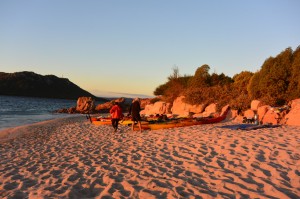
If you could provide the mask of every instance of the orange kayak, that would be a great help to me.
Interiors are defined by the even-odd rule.
[[[92,121],[92,125],[93,124],[98,126],[99,125],[111,125],[112,124],[111,120],[101,121],[99,121],[95,120],[97,121]]]

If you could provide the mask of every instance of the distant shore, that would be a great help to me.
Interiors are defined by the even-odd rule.
[[[0,131],[0,198],[16,197],[23,198],[121,198],[195,198],[199,197],[206,198],[296,198],[300,195],[299,185],[300,177],[300,152],[299,126],[284,126],[276,128],[267,128],[248,131],[234,130],[222,127],[236,124],[231,122],[152,131],[132,132],[128,126],[121,126],[117,133],[112,133],[112,126],[94,126],[82,116],[54,120],[26,126]]]

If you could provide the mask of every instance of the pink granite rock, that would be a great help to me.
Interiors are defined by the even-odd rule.
[[[258,109],[262,104],[262,102],[258,100],[252,100],[251,105],[251,110],[257,111]]]
[[[189,116],[190,113],[201,113],[204,109],[204,105],[192,105],[184,102],[184,96],[179,96],[181,97],[176,98],[173,103],[172,110],[172,114],[178,115],[181,116]]]
[[[217,104],[215,103],[213,103],[211,104],[206,107],[204,112],[202,113],[203,117],[208,117],[216,114],[217,112]]]
[[[265,106],[260,106],[257,111],[258,117],[259,122],[262,122],[263,119],[268,110],[271,108],[269,105],[263,105]]]
[[[79,97],[77,101],[76,111],[82,113],[87,113],[92,110],[94,110],[95,106],[95,102],[93,98],[91,97]]]
[[[280,120],[280,116],[276,111],[275,112],[273,108],[270,108],[266,113],[262,119],[262,123],[265,124],[271,124],[276,125],[274,124],[279,124]]]
[[[249,109],[244,112],[244,117],[249,118],[247,119],[254,118],[255,113],[254,112],[253,110]]]
[[[150,104],[146,105],[145,109],[140,112],[140,114],[145,115],[150,115],[163,114],[167,114],[171,113],[169,111],[170,107],[170,103],[167,103],[162,101],[158,101],[158,102],[153,103],[155,104]]]
[[[300,99],[296,99],[291,101],[291,109],[287,115],[285,115],[284,120],[287,125],[293,125],[300,126]]]

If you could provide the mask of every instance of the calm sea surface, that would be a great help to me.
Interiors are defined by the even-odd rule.
[[[63,108],[76,107],[77,100],[52,99],[42,98],[21,97],[9,96],[4,96],[0,95],[0,131],[7,128],[14,127],[22,125],[29,124],[52,119],[64,117],[69,117],[69,114],[63,114],[53,113],[53,111]]]

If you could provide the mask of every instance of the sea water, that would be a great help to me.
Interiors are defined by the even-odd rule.
[[[70,117],[70,114],[66,114],[54,113],[54,111],[62,108],[66,108],[75,107],[77,102],[76,100],[55,99],[26,97],[6,96],[0,95],[0,131],[7,128],[14,127],[38,122],[64,117]]]

